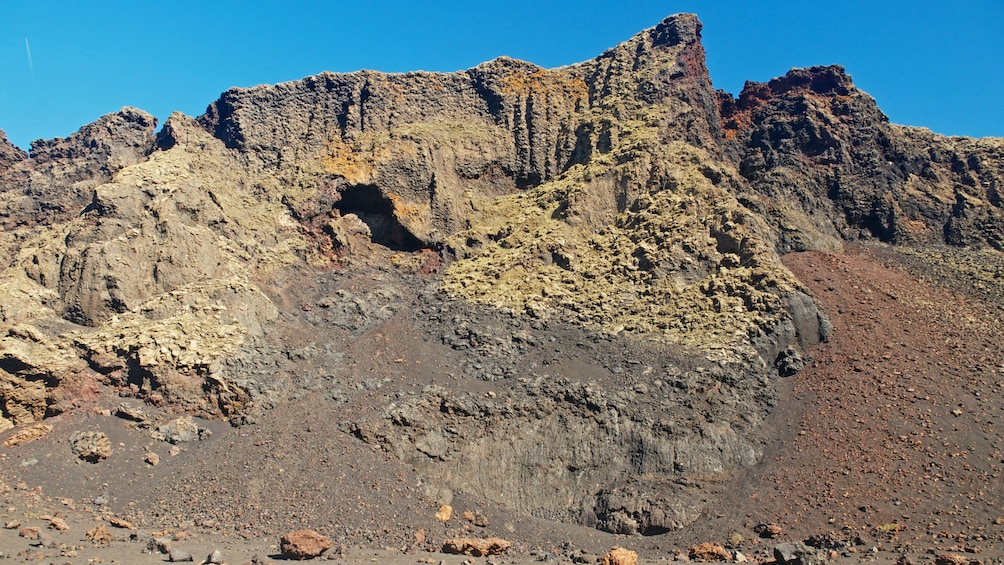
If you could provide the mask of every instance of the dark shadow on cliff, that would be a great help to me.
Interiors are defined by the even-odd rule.
[[[372,241],[396,251],[411,252],[419,251],[426,246],[395,218],[393,202],[381,194],[378,188],[372,185],[353,185],[340,193],[341,199],[335,204],[335,208],[343,215],[351,213],[355,215],[370,228]]]

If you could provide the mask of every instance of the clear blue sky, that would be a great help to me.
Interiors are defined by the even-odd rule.
[[[676,12],[696,12],[704,23],[704,42],[714,86],[737,94],[745,80],[765,81],[794,67],[838,63],[845,66],[859,87],[874,96],[892,122],[924,126],[949,135],[1004,136],[1004,3],[999,0],[940,2],[921,0],[807,3],[803,1],[528,1],[315,1],[96,1],[0,0],[0,126],[14,143],[25,148],[35,139],[68,135],[83,125],[127,105],[141,108],[164,120],[173,109],[197,116],[226,88],[292,80],[324,71],[349,72],[365,68],[387,72],[461,70],[504,54],[550,68],[586,60]]]

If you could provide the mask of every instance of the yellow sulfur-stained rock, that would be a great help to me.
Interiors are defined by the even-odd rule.
[[[602,557],[600,561],[601,565],[636,565],[638,557],[637,552],[620,547],[614,547]]]

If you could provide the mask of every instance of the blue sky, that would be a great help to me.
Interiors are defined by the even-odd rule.
[[[387,72],[461,70],[504,54],[550,68],[586,60],[676,12],[696,12],[704,23],[703,39],[714,86],[738,94],[745,80],[765,81],[794,67],[838,63],[844,65],[859,87],[875,97],[892,122],[926,127],[949,135],[1004,136],[1004,1],[852,1],[812,4],[801,1],[544,1],[514,0],[505,2],[331,1],[238,2],[224,1],[95,1],[0,0],[0,126],[14,143],[25,148],[35,139],[69,135],[81,126],[126,105],[142,108],[163,120],[174,110],[197,116],[226,88],[292,80],[323,71],[349,72],[365,68]]]

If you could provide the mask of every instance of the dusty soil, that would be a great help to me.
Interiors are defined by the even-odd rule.
[[[809,540],[839,561],[895,562],[902,554],[915,563],[932,562],[939,553],[955,552],[968,561],[999,562],[1004,554],[1004,430],[1002,308],[999,279],[971,285],[943,261],[935,269],[927,259],[885,248],[855,247],[840,255],[817,252],[788,255],[785,263],[818,296],[834,325],[832,340],[813,349],[808,368],[781,382],[782,400],[766,428],[768,451],[760,464],[729,482],[708,480],[711,510],[688,529],[657,536],[623,536],[517,515],[467,494],[436,489],[391,455],[346,433],[343,424],[382,405],[390,395],[452,378],[446,368],[462,361],[451,349],[434,347],[402,316],[391,318],[339,359],[354,380],[372,383],[334,399],[328,389],[276,407],[254,422],[234,429],[220,422],[199,421],[212,435],[201,442],[173,445],[152,439],[143,425],[113,415],[122,399],[108,393],[89,406],[47,421],[55,428],[42,438],[19,446],[0,448],[0,478],[7,487],[0,495],[0,552],[11,561],[65,563],[161,563],[169,557],[146,549],[150,537],[165,536],[199,560],[218,548],[230,563],[248,563],[254,555],[278,561],[278,535],[303,526],[333,537],[337,547],[328,558],[343,563],[461,563],[465,558],[437,553],[444,539],[456,536],[499,536],[516,542],[511,554],[490,560],[508,563],[593,561],[614,544],[638,550],[644,563],[672,560],[696,542],[718,541],[761,561],[771,560],[773,544],[785,540]],[[79,429],[104,431],[112,441],[113,456],[94,465],[77,461],[68,448],[68,435]],[[56,539],[57,548],[43,548],[17,534],[25,526],[36,526]],[[86,540],[87,531],[103,523],[114,538],[103,547]],[[453,506],[454,516],[444,523],[434,516],[444,502]],[[64,519],[68,530],[50,529],[52,516]],[[490,388],[488,382],[452,383],[456,387]],[[135,530],[112,526],[112,518],[128,520]],[[170,418],[147,405],[152,420]],[[157,466],[145,461],[150,452],[160,456]]]
[[[835,332],[831,341],[814,349],[812,365],[791,379],[786,410],[775,412],[773,426],[777,439],[760,465],[734,485],[736,505],[725,506],[697,530],[710,534],[734,528],[743,533],[761,523],[780,525],[787,536],[800,539],[823,532],[839,540],[858,536],[889,548],[962,548],[975,553],[1004,543],[1004,480],[1004,439],[1000,423],[1004,404],[1001,400],[1002,375],[1001,302],[994,294],[961,287],[953,277],[927,283],[917,281],[925,265],[884,248],[856,249],[841,255],[810,253],[788,255],[785,263],[811,288],[832,318]]]

